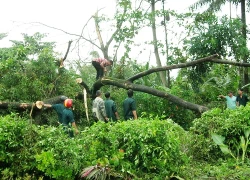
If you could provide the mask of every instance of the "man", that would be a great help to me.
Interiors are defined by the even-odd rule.
[[[79,132],[76,125],[74,118],[73,113],[71,109],[73,102],[73,100],[71,99],[66,99],[64,102],[65,109],[63,110],[62,117],[62,124],[65,131],[66,132],[68,133],[70,137],[73,137],[74,136],[73,132],[71,128],[73,127],[75,131],[76,134],[80,133]]]
[[[98,59],[93,59],[92,62],[92,64],[95,68],[97,72],[96,79],[97,81],[100,77],[101,79],[104,75],[104,72],[106,72],[106,68],[107,66],[111,66],[113,63],[113,61],[102,58],[96,58]]]
[[[242,106],[240,105],[245,106],[246,106],[247,102],[248,102],[248,98],[247,95],[243,94],[243,89],[239,89],[238,92],[238,97],[237,95],[236,100],[237,106]]]
[[[96,93],[96,97],[93,102],[93,110],[92,108],[94,118],[97,120],[101,121],[108,122],[108,118],[106,114],[105,106],[104,101],[101,97],[102,94],[100,90],[97,90]]]
[[[236,97],[232,95],[234,94],[231,92],[230,93],[229,91],[228,96],[219,95],[220,98],[225,98],[227,103],[227,108],[230,109],[236,109]]]
[[[114,101],[110,99],[110,94],[111,93],[107,92],[105,94],[106,99],[105,101],[105,105],[106,113],[108,118],[114,121],[117,121],[119,118],[115,102]]]
[[[61,96],[60,99],[61,102],[57,104],[51,104],[53,105],[49,104],[43,104],[44,107],[48,107],[50,108],[52,107],[56,112],[58,116],[59,125],[60,124],[62,124],[62,115],[63,111],[65,108],[64,104],[63,104],[66,99],[69,99],[65,96]]]
[[[133,98],[133,90],[131,89],[130,88],[127,92],[128,97],[124,100],[123,104],[124,116],[125,120],[132,119],[137,119],[136,107],[136,103],[134,99]]]

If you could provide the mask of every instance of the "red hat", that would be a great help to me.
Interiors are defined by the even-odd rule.
[[[66,99],[64,102],[64,106],[68,108],[72,107],[73,101],[72,99]]]

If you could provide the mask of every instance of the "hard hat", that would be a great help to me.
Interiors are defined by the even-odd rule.
[[[64,106],[68,108],[72,107],[73,101],[72,99],[66,99],[64,102]]]

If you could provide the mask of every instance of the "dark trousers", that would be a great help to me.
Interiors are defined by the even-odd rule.
[[[98,62],[94,61],[92,61],[92,64],[95,68],[97,72],[96,79],[97,81],[100,77],[101,79],[104,75],[104,70],[100,65]]]

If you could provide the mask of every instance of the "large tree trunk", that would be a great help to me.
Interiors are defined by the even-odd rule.
[[[39,109],[35,107],[35,103],[28,103],[12,102],[4,102],[0,101],[0,108],[2,109],[6,109],[10,108],[11,110],[11,108],[19,110],[24,110],[33,108],[32,107],[32,106],[36,108],[37,109]]]
[[[151,0],[151,11],[152,15],[151,24],[152,22],[151,28],[152,26],[153,40],[154,50],[157,66],[158,67],[162,67],[162,66],[158,50],[158,42],[156,32],[155,15],[155,0]],[[159,72],[160,78],[163,85],[163,86],[167,87],[166,74],[166,72]]]
[[[155,96],[164,98],[170,101],[175,103],[175,104],[185,108],[188,109],[201,113],[202,113],[208,110],[208,108],[204,106],[195,104],[184,100],[176,96],[170,94],[164,91],[161,91],[147,86],[136,84],[134,84],[128,81],[124,80],[117,79],[106,77],[101,80],[100,86],[107,85],[111,85],[125,89],[131,89],[137,91],[144,92]]]
[[[0,101],[0,109],[6,109],[11,108],[19,110],[24,110],[33,108],[37,110],[41,108],[37,108],[35,102],[33,103],[29,103],[13,102],[4,102]],[[61,103],[61,96],[57,96],[55,97],[43,100],[44,103],[47,104],[54,104]]]

